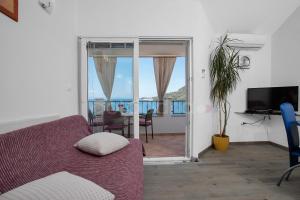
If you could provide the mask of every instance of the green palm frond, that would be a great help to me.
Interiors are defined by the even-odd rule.
[[[220,134],[223,135],[225,134],[226,127],[229,114],[228,109],[228,103],[227,99],[228,95],[232,93],[236,88],[237,84],[240,80],[239,70],[241,70],[238,63],[238,59],[239,51],[229,45],[229,43],[236,40],[228,38],[228,34],[219,38],[217,45],[213,51],[210,56],[210,67],[209,65],[211,89],[210,97],[214,105],[219,106],[219,111],[224,113],[224,125],[222,129],[221,124],[220,122]]]

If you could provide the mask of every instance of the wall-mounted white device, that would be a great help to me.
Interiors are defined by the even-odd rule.
[[[48,13],[51,14],[53,12],[55,3],[55,0],[39,0],[39,3],[42,8]]]
[[[229,32],[228,37],[233,40],[229,42],[229,46],[242,50],[258,50],[262,48],[266,42],[266,35],[250,34],[242,34],[234,33],[230,33]]]

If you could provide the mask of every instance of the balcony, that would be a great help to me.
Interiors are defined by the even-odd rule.
[[[90,100],[88,101],[89,109],[92,111],[93,115],[97,116],[102,115],[102,114],[105,110],[105,105],[110,105],[112,111],[120,111],[120,107],[122,107],[125,112],[129,113],[133,113],[133,101],[131,100],[115,100],[109,101],[101,100],[93,99],[95,100]],[[185,115],[186,113],[186,109],[187,105],[185,100],[179,100],[165,99],[164,102],[164,111],[163,115],[170,115],[174,116],[179,115]],[[159,102],[155,100],[139,100],[139,113],[142,114],[146,114],[149,109],[153,109],[154,111],[154,115],[157,116],[158,114],[158,108]]]
[[[154,110],[153,121],[153,127],[154,139],[151,139],[151,130],[152,129],[148,128],[148,137],[149,142],[145,144],[145,127],[140,127],[140,137],[144,144],[145,149],[147,157],[168,156],[184,156],[186,124],[187,124],[186,113],[187,109],[186,101],[181,100],[165,99],[164,102],[164,113],[159,115],[158,112],[158,108],[159,102],[155,100],[139,100],[139,113],[143,114],[147,113],[147,110],[152,109]],[[118,100],[108,101],[97,99],[93,100],[89,100],[89,109],[98,120],[103,121],[102,116],[106,106],[110,105],[112,111],[120,111],[120,106],[127,113],[133,113],[133,100]],[[93,127],[93,131],[96,132],[102,131],[102,127]],[[133,127],[131,124],[129,132],[131,133],[131,138],[133,135]],[[125,132],[126,134],[128,130],[128,126],[127,125]],[[132,125],[132,118],[130,118],[131,122]]]

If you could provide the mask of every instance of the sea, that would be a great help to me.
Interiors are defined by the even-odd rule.
[[[111,99],[110,103],[112,110],[117,111],[123,110],[123,112],[129,113],[133,113],[133,100],[131,99]],[[149,109],[153,109],[155,114],[157,111],[159,103],[157,100],[140,99],[139,102],[139,110],[140,114],[146,114]],[[173,114],[186,114],[187,108],[187,106],[186,101],[180,100],[173,100],[170,106],[172,108],[170,108]],[[94,113],[103,112],[105,107],[105,104],[106,100],[102,99],[91,99],[87,102],[89,102],[89,109]]]

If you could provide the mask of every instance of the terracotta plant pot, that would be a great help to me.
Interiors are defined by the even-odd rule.
[[[215,149],[219,151],[227,151],[227,150],[229,146],[229,136],[227,136],[221,137],[221,136],[217,134],[213,136],[213,144]]]

